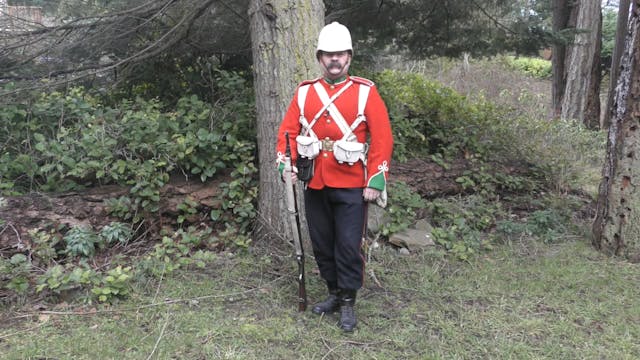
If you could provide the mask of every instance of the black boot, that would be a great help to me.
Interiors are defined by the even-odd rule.
[[[342,290],[340,300],[340,322],[339,324],[340,328],[346,332],[351,332],[355,329],[357,322],[354,306],[355,306],[356,295],[356,291],[352,290]]]
[[[312,309],[312,313],[320,315],[324,313],[332,313],[338,310],[340,303],[339,294],[339,290],[336,286],[332,286],[330,283],[328,287],[329,290],[329,294],[325,300],[319,303],[315,304]]]

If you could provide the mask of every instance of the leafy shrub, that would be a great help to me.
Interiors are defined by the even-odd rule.
[[[117,266],[117,267],[109,270],[101,277],[96,281],[97,285],[92,287],[91,290],[92,295],[100,302],[112,302],[114,299],[126,297],[129,293],[130,289],[129,281],[132,276],[132,267],[127,267]]]
[[[504,213],[499,202],[489,201],[483,196],[479,195],[469,195],[471,196],[436,199],[428,204],[428,214],[435,227],[432,232],[435,242],[441,245],[455,257],[461,260],[466,260],[480,249],[489,248],[491,239],[487,236],[486,231],[494,225],[497,217]]]
[[[100,241],[98,236],[89,226],[78,226],[71,228],[63,238],[66,245],[66,252],[72,256],[77,256],[90,257],[94,255],[96,250],[96,244]]]
[[[0,288],[10,290],[17,294],[25,294],[29,287],[30,274],[32,266],[26,255],[19,253],[14,255],[9,259],[0,258]]]
[[[394,157],[399,161],[414,157],[430,157],[446,166],[446,162],[453,157],[464,157],[472,162],[473,168],[458,181],[472,190],[490,192],[492,186],[508,183],[510,190],[530,190],[540,185],[551,186],[557,189],[564,189],[584,183],[592,182],[594,174],[584,172],[602,160],[604,152],[604,134],[590,130],[575,121],[554,121],[515,115],[510,108],[497,106],[481,98],[472,101],[442,85],[428,80],[423,75],[386,70],[377,75],[376,80],[389,109],[394,135]],[[495,163],[504,165],[515,164],[529,168],[529,173],[516,176],[496,173]],[[584,181],[585,174],[591,177]]]
[[[543,79],[549,79],[552,75],[552,68],[551,61],[538,58],[522,57],[518,57],[508,56],[504,58],[508,67],[521,71],[529,76],[536,78]]]
[[[7,150],[0,154],[0,192],[14,194],[26,191],[64,191],[102,184],[117,184],[131,187],[130,204],[119,203],[115,210],[125,220],[139,220],[143,212],[157,212],[161,188],[167,183],[170,173],[178,171],[204,181],[216,176],[221,170],[238,166],[239,157],[248,158],[247,154],[252,153],[255,140],[253,121],[253,95],[241,75],[220,70],[218,87],[226,96],[213,105],[205,103],[193,95],[179,99],[172,111],[165,111],[165,105],[156,100],[123,100],[114,106],[104,104],[81,88],[73,88],[66,93],[54,92],[43,94],[32,104],[16,104],[3,110],[9,120],[0,124],[1,130],[6,130],[0,136]],[[241,166],[249,166],[243,161]]]
[[[388,236],[408,228],[415,220],[418,212],[425,209],[426,205],[425,201],[405,183],[401,181],[398,181],[389,183],[389,197],[386,209],[386,213],[389,217],[389,221],[382,225],[380,232],[383,236]]]
[[[76,266],[72,264],[67,264],[66,266],[60,265],[56,265],[47,269],[45,273],[38,277],[37,281],[36,292],[41,292],[47,290],[55,294],[60,294],[72,290],[80,290],[85,287],[90,285],[96,281],[98,274],[93,270],[87,266]]]
[[[103,227],[99,234],[100,238],[105,240],[106,244],[119,243],[127,243],[131,238],[132,234],[132,230],[130,226],[126,224],[119,222],[113,222]]]

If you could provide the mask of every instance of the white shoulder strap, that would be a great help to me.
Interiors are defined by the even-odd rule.
[[[360,84],[359,88],[358,109],[358,116],[363,116],[364,118],[364,113],[370,90],[370,86]]]
[[[300,109],[300,115],[304,117],[304,108],[308,91],[310,87],[310,84],[305,84],[307,85],[300,86],[298,90],[298,105]]]
[[[358,112],[356,120],[351,124],[350,130],[353,131],[359,126],[359,124],[367,120],[364,114],[370,90],[370,86],[359,84],[358,107]]]
[[[299,87],[298,92],[298,104],[300,111],[299,121],[304,129],[305,134],[309,135],[315,138],[317,138],[311,127],[314,126],[308,122],[304,114],[304,110],[307,96],[311,84],[306,84]]]

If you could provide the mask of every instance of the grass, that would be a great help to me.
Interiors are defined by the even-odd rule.
[[[287,255],[258,247],[250,254],[231,256],[222,254],[204,269],[185,270],[160,279],[138,279],[134,298],[108,307],[73,307],[63,304],[55,308],[40,310],[32,304],[20,309],[5,309],[0,328],[0,351],[3,359],[458,359],[485,358],[514,359],[632,359],[640,356],[640,308],[639,265],[604,257],[584,241],[572,239],[562,243],[548,244],[525,240],[502,245],[465,263],[448,260],[437,248],[406,256],[399,255],[392,249],[384,246],[374,251],[368,269],[373,271],[381,287],[369,277],[358,301],[359,327],[353,334],[344,334],[336,326],[337,316],[317,317],[310,312],[298,313],[295,304],[294,261]],[[324,288],[309,259],[307,287],[311,303],[324,296]]]

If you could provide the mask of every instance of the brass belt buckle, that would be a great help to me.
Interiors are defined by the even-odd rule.
[[[322,150],[325,151],[331,152],[333,151],[333,147],[334,141],[330,140],[328,137],[322,140],[321,139],[322,145]]]

